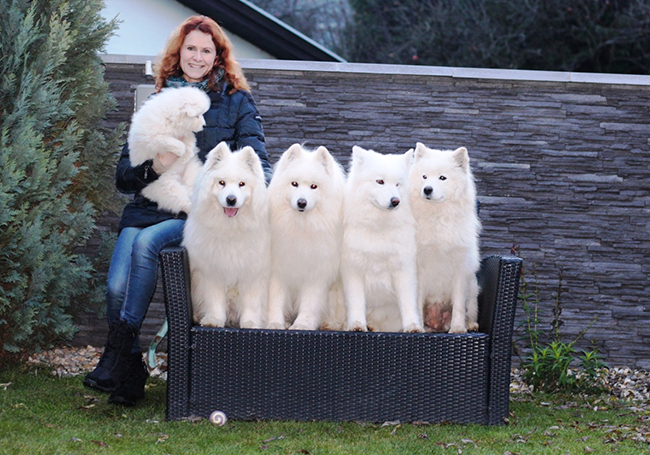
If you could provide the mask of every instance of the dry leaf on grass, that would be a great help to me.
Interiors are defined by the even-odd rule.
[[[159,436],[158,440],[154,443],[157,444],[166,442],[169,438],[170,437],[166,434],[159,433],[158,436]]]
[[[271,442],[276,440],[280,440],[284,439],[284,436],[282,435],[279,436],[270,438],[263,441],[262,440],[262,444],[267,444],[265,443]]]

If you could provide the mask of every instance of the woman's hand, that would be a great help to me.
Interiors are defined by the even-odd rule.
[[[175,154],[171,152],[167,152],[165,153],[159,154],[154,158],[152,167],[155,172],[160,175],[170,168],[176,161],[179,157]]]

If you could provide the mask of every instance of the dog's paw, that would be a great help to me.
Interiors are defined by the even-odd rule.
[[[329,322],[326,322],[322,323],[318,330],[323,331],[338,331],[342,329],[342,327],[338,324],[333,323]]]
[[[368,330],[367,325],[358,321],[354,321],[356,322],[350,323],[348,325],[347,331],[362,332],[367,332]]]
[[[302,324],[297,324],[293,323],[289,328],[291,330],[315,330],[315,329],[306,325]]]
[[[264,328],[261,326],[263,325],[258,322],[248,320],[244,321],[240,321],[240,328],[245,329],[259,329]]]
[[[174,143],[168,150],[168,152],[176,156],[176,158],[179,158],[184,156],[187,150],[187,149],[184,143],[180,142],[181,143]],[[171,163],[175,162],[175,160]],[[171,160],[171,155],[170,158]]]
[[[267,324],[269,325],[266,327],[271,330],[283,330],[285,329],[285,325],[280,323],[275,322]]]
[[[452,325],[448,333],[461,334],[467,333],[467,327],[460,325],[456,326]]]
[[[403,328],[403,332],[406,333],[423,333],[425,332],[424,328],[420,325],[415,323],[412,323]]]
[[[225,320],[208,315],[207,315],[202,318],[201,317],[200,324],[201,326],[210,327],[216,327],[220,328],[225,326]]]
[[[474,322],[470,322],[472,323],[468,323],[467,330],[470,331],[477,331],[479,330],[479,326],[478,323]]]

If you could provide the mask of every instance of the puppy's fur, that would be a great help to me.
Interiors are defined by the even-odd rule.
[[[339,275],[342,228],[342,207],[345,178],[343,170],[324,146],[309,152],[299,144],[294,144],[282,155],[275,168],[273,177],[268,189],[270,206],[272,271],[270,285],[268,327],[272,329],[284,329],[295,316],[290,329],[301,330],[317,330],[325,321],[329,329],[336,325],[336,292],[332,292],[333,301],[329,302],[329,294]]]
[[[480,222],[477,215],[476,194],[474,179],[470,168],[468,152],[464,147],[451,151],[432,150],[419,142],[415,149],[410,175],[411,202],[417,226],[418,270],[418,304],[428,326],[435,331],[448,331],[452,333],[464,333],[468,330],[478,330],[477,317],[478,309],[477,298],[479,290],[476,275],[480,265],[479,244]]]
[[[353,150],[352,163],[348,177],[344,199],[344,233],[341,274],[347,309],[347,330],[365,331],[369,328],[376,331],[389,331],[422,332],[423,328],[417,306],[416,251],[416,227],[409,203],[408,184],[408,170],[412,154],[396,155],[384,155],[355,146]]]
[[[134,114],[128,136],[128,141],[131,164],[136,166],[154,158],[159,154],[170,152],[179,157],[175,163],[155,181],[145,187],[142,192],[144,196],[158,204],[160,208],[176,213],[182,212],[189,213],[191,205],[190,198],[193,184],[201,164],[196,155],[197,151],[194,133],[202,130],[205,123],[203,115],[210,107],[210,100],[206,93],[193,87],[167,88],[147,100],[140,109]]]
[[[251,146],[232,153],[226,142],[222,142],[210,152],[196,180],[192,200],[193,209],[188,216],[185,227],[183,244],[189,252],[194,320],[201,325],[216,327],[231,326],[245,328],[264,328],[270,261],[270,229],[268,215],[267,191],[260,159]]]

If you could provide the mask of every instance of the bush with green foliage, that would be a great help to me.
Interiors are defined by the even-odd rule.
[[[562,292],[562,272],[559,273],[558,286],[552,310],[552,318],[549,331],[545,333],[540,327],[539,309],[541,300],[534,265],[530,270],[534,280],[532,287],[528,282],[526,269],[522,268],[518,299],[525,316],[520,326],[523,330],[529,353],[520,363],[524,371],[523,379],[536,390],[549,393],[564,392],[601,392],[598,380],[606,365],[600,358],[598,349],[583,350],[579,354],[574,346],[584,338],[591,325],[581,330],[573,340],[566,342],[559,328],[563,325],[561,296]],[[514,246],[512,252],[519,257],[519,248]]]
[[[103,77],[103,66],[99,54],[116,27],[115,21],[107,22],[99,15],[104,2],[97,0],[44,1],[0,0],[0,156],[0,361],[71,337],[75,330],[71,316],[75,306],[83,303],[93,281],[95,269],[89,258],[77,253],[94,231],[96,213],[115,207],[113,174],[123,130],[107,131],[102,125],[106,112],[116,104]]]
[[[439,66],[474,67],[583,72],[650,74],[650,2],[646,0],[536,0],[520,1],[498,0],[460,0],[453,2],[438,0],[350,0],[354,13],[348,32],[347,59],[351,61],[402,64],[419,64]]]

